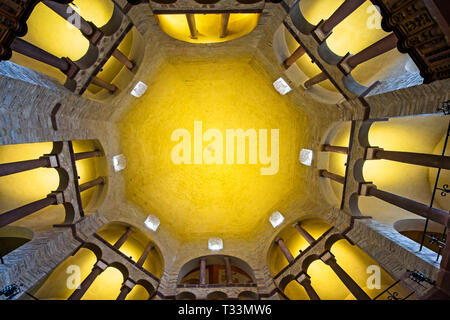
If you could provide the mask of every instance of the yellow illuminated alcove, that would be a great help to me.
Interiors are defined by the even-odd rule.
[[[389,34],[381,29],[381,16],[370,1],[366,1],[343,21],[335,27],[331,34],[326,41],[330,49],[337,55],[344,56],[348,53],[356,54]],[[399,52],[398,50],[392,50],[380,56],[366,62],[353,70],[352,75],[358,82],[367,86],[372,84],[376,80],[382,80],[395,77],[406,71],[401,68],[405,63],[408,56]],[[325,20],[334,13],[345,0],[323,0],[319,1],[309,0],[301,0],[299,4],[301,11],[308,22],[313,25],[317,25],[321,20]],[[310,78],[320,73],[320,68],[312,62],[308,55],[305,55],[296,61],[297,66]],[[290,52],[293,52],[300,46],[286,28],[285,33],[286,43]],[[326,89],[333,91],[338,91],[328,79],[320,83],[319,85]]]
[[[196,30],[196,39],[191,38],[191,35],[187,19],[185,14],[165,14],[155,15],[156,18],[161,29],[170,36],[176,39],[192,43],[214,43],[227,41],[239,38],[251,32],[258,24],[260,14],[254,13],[232,13],[229,17],[226,36],[222,38],[220,37],[221,27],[221,14],[194,14]]]
[[[87,53],[89,46],[89,41],[83,36],[79,30],[42,3],[38,3],[27,21],[28,30],[27,34],[23,37],[24,40],[58,57],[67,57],[74,61],[81,59]],[[112,16],[114,8],[114,3],[110,0],[75,0],[70,6],[86,20],[91,22],[99,28],[107,24],[110,20]],[[49,76],[57,80],[61,83],[65,82],[66,76],[58,69],[13,51],[11,61]],[[110,83],[115,78],[124,66],[112,56],[106,63],[97,75],[101,79]],[[132,31],[125,36],[118,49],[128,57],[132,47]],[[87,90],[95,95],[102,89],[94,85],[90,85]]]
[[[57,190],[60,182],[60,178],[57,170],[50,168],[39,168],[22,172],[2,177],[0,180],[0,214],[44,198],[53,191]],[[53,147],[53,143],[49,142],[43,142],[41,143],[35,143],[8,145],[4,145],[0,146],[0,163],[7,163],[37,159],[45,154],[51,154]],[[47,227],[63,222],[65,217],[65,210],[63,205],[55,205],[43,209],[15,223],[36,229]],[[103,156],[76,161],[76,166],[80,184],[96,179],[99,176],[106,175],[106,162]],[[89,209],[94,200],[100,199],[101,191],[99,187],[95,187],[87,190],[81,193],[81,198],[84,209]],[[98,142],[91,140],[85,140],[83,141],[73,141],[74,153],[92,151],[100,148]],[[85,214],[89,214],[89,210],[85,210]]]
[[[300,199],[304,193],[303,189],[305,169],[298,160],[300,149],[308,138],[307,121],[305,116],[286,96],[282,96],[274,90],[271,79],[257,66],[250,65],[247,59],[227,59],[202,62],[183,61],[177,56],[161,67],[153,77],[144,81],[151,85],[145,95],[134,103],[119,125],[121,136],[121,147],[127,159],[127,167],[124,171],[127,198],[140,206],[146,214],[156,214],[160,219],[162,228],[171,229],[184,240],[195,239],[201,236],[221,236],[225,238],[235,237],[251,239],[262,226],[270,226],[269,217],[274,210],[284,211],[296,199]],[[203,130],[216,129],[224,135],[227,129],[268,129],[270,139],[270,130],[279,128],[279,171],[273,175],[261,175],[262,164],[249,164],[248,160],[243,164],[175,164],[171,159],[172,149],[179,143],[171,139],[173,132],[178,129],[185,129],[191,132],[193,140],[194,121],[202,121]]]
[[[442,115],[424,115],[420,116],[393,118],[388,121],[380,121],[373,124],[369,132],[369,145],[392,151],[412,152],[433,154],[440,155],[442,151],[450,117]],[[387,160],[369,160],[364,162],[363,173],[365,181],[371,181],[381,189],[426,204],[430,202],[437,172],[435,169]],[[359,197],[359,208],[362,213],[373,217],[381,222],[392,225],[398,220],[420,218],[416,215],[372,197]],[[334,153],[330,153],[329,171],[344,177],[345,171],[346,155]],[[331,142],[332,145],[341,146],[348,146],[350,133],[350,123],[347,123],[336,135]],[[441,195],[437,194],[435,200],[434,206],[445,209],[448,202]],[[331,185],[339,200],[342,196],[342,185],[331,180]],[[441,186],[449,182],[448,174],[444,170],[440,182]]]

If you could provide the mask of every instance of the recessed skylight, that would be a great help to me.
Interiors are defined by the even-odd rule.
[[[269,219],[273,227],[275,228],[283,223],[284,219],[284,217],[279,211],[275,211],[270,217]]]
[[[158,228],[160,224],[160,222],[159,218],[154,215],[149,215],[145,221],[145,226],[151,230],[156,231]]]
[[[123,170],[126,166],[126,159],[124,155],[122,154],[118,154],[120,155],[113,156],[113,165],[115,172],[117,172]]]
[[[282,95],[284,95],[291,91],[292,89],[284,79],[280,77],[280,78],[276,80],[273,84],[274,88]]]
[[[220,238],[210,238],[208,241],[208,246],[209,250],[214,251],[219,251],[223,249],[223,240]]]
[[[132,95],[138,98],[139,98],[146,92],[147,88],[148,88],[146,84],[140,81],[135,85],[135,86],[131,92],[131,96]]]
[[[311,166],[313,158],[313,151],[309,149],[302,149],[300,153],[299,159],[301,163],[307,166]]]

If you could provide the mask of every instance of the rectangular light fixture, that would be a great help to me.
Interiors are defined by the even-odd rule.
[[[208,249],[212,251],[219,251],[223,249],[223,240],[220,238],[210,238],[208,241]]]
[[[138,98],[139,98],[146,92],[147,88],[148,88],[146,84],[140,81],[135,85],[135,86],[131,92],[131,96],[132,95]]]
[[[271,224],[275,228],[283,223],[284,219],[284,217],[279,211],[275,211],[270,217],[269,219]]]
[[[124,155],[122,154],[118,154],[120,155],[113,156],[113,165],[115,172],[117,172],[123,170],[126,166],[126,159]]]
[[[284,79],[280,77],[280,78],[276,80],[273,84],[274,88],[282,95],[284,95],[291,91],[292,89]]]
[[[160,222],[159,218],[154,215],[149,215],[145,221],[144,224],[145,222],[146,227],[153,231],[156,231],[158,228],[160,224]]]
[[[309,149],[302,149],[300,153],[299,159],[301,163],[307,166],[311,166],[313,158],[313,151]]]

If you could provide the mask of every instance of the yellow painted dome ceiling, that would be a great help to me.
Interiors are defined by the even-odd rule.
[[[144,96],[136,100],[120,123],[121,147],[127,159],[127,167],[124,172],[127,199],[138,205],[145,213],[157,215],[161,221],[161,227],[170,229],[179,238],[186,240],[207,236],[251,238],[264,226],[270,225],[269,217],[274,210],[282,211],[302,195],[304,169],[298,160],[300,150],[307,140],[306,116],[288,98],[277,93],[272,86],[273,81],[264,72],[249,64],[247,59],[227,59],[223,60],[200,62],[170,60],[148,79],[140,79],[150,86]],[[271,164],[262,164],[265,156],[258,153],[256,161],[249,156],[250,148],[247,140],[244,164],[238,164],[237,158],[231,163],[227,163],[227,129],[256,130],[258,152],[264,149],[263,142],[268,141],[267,156],[272,156]],[[217,138],[203,141],[201,149],[194,142],[194,123],[202,125],[201,133],[212,132],[223,136],[223,153],[216,143]],[[195,150],[203,150],[202,164],[195,164]],[[186,138],[183,151],[179,149],[183,140],[176,133],[183,132],[190,135],[190,139]],[[218,156],[213,164],[204,164],[208,156]],[[185,156],[186,163],[177,163],[178,156]],[[279,139],[270,134],[278,130]],[[276,154],[277,148],[279,152],[277,167]],[[189,144],[191,148],[191,154],[186,150]],[[261,130],[267,132],[267,140]],[[233,149],[237,153],[237,142]]]

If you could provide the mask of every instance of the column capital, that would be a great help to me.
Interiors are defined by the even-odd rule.
[[[49,163],[49,166],[47,166],[51,168],[55,168],[59,167],[59,163],[57,155],[49,154],[47,154],[42,156],[41,155],[40,159],[47,159]]]
[[[53,191],[47,196],[49,197],[53,197],[56,201],[56,205],[63,204],[65,202],[64,193],[61,191]]]
[[[297,282],[301,284],[304,283],[309,283],[311,282],[310,277],[307,273],[303,272],[301,272],[301,274],[296,278]]]
[[[95,263],[94,268],[97,267],[104,271],[108,266],[108,264],[101,260],[98,260],[96,264]]]
[[[325,33],[322,28],[324,23],[325,23],[325,20],[322,19],[315,28],[315,29],[312,30],[312,35],[316,40],[317,42],[321,43],[325,41],[332,33],[332,31]]]
[[[378,160],[378,158],[376,158],[376,152],[381,151],[385,150],[384,149],[377,147],[366,147],[364,159],[367,160]]]
[[[278,243],[280,240],[283,241],[284,241],[281,237],[277,236],[274,241],[274,242]]]
[[[124,287],[126,287],[130,289],[130,290],[134,287],[136,283],[130,279],[128,279],[130,278],[126,279],[124,283],[121,285]]]
[[[320,256],[320,258],[325,264],[329,264],[336,261],[335,257],[330,251],[326,251],[325,253]]]
[[[359,184],[359,186],[358,195],[363,196],[370,196],[369,193],[369,189],[371,188],[375,188],[376,190],[376,185],[375,185],[371,182],[363,182]]]

